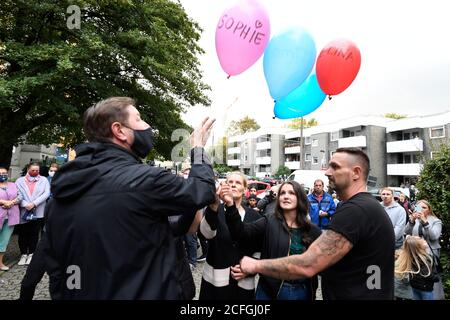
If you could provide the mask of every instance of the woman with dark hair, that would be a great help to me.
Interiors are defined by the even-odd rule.
[[[280,186],[276,201],[277,201],[275,212],[271,213],[256,221],[247,223],[242,222],[236,210],[226,210],[226,221],[232,238],[240,243],[254,246],[254,251],[261,251],[261,259],[269,259],[282,257],[290,255],[303,253],[315,239],[319,237],[321,233],[320,229],[308,220],[308,202],[307,197],[301,185],[294,181],[287,181]],[[317,286],[317,278],[284,281],[261,275],[256,292],[256,300],[263,300],[275,299],[282,300],[314,300]],[[237,280],[244,276],[238,265],[232,268],[232,276]],[[225,186],[223,186],[224,200],[227,204],[231,202]]]

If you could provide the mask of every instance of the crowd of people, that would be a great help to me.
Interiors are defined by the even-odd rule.
[[[191,271],[199,261],[204,261],[199,300],[314,300],[320,279],[323,299],[441,299],[442,283],[438,268],[442,223],[425,199],[413,203],[403,194],[396,202],[393,190],[387,187],[381,189],[381,203],[366,190],[371,161],[366,154],[358,148],[340,148],[333,154],[326,173],[332,193],[325,192],[324,180],[317,179],[310,194],[306,194],[304,186],[294,181],[286,181],[271,188],[261,200],[254,186],[248,186],[246,176],[239,172],[230,173],[224,182],[219,183],[204,148],[215,119],[206,118],[191,134],[191,166],[178,175],[141,162],[153,148],[153,129],[141,118],[133,100],[125,97],[114,97],[99,102],[84,113],[84,129],[88,142],[76,148],[77,157],[60,168],[55,164],[49,168],[49,177],[39,176],[39,164],[30,163],[26,174],[14,183],[8,181],[8,167],[0,168],[0,270],[7,271],[3,256],[14,228],[18,231],[21,255],[18,266],[29,266],[21,285],[21,300],[32,300],[35,288],[46,271],[49,275],[49,291],[53,299],[193,299],[196,291]],[[198,239],[202,245],[202,255],[197,257]]]

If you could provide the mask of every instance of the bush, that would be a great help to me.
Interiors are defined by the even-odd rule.
[[[438,154],[434,159],[426,160],[418,180],[417,187],[419,191],[417,199],[425,199],[432,205],[433,211],[442,221],[441,252],[441,263],[444,270],[442,274],[445,293],[448,300],[450,297],[450,190],[449,186],[450,176],[450,146],[443,144],[433,150],[433,154]]]

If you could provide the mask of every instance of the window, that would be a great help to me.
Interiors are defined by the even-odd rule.
[[[411,163],[411,155],[404,155],[404,163]]]
[[[307,145],[311,144],[311,137],[305,137],[305,145]]]
[[[305,161],[311,161],[311,154],[307,153],[306,155],[305,153]]]
[[[330,135],[330,141],[337,141],[339,138],[339,131],[333,131],[335,132],[331,132]]]
[[[312,147],[317,147],[318,145],[318,139],[313,139],[312,142]]]
[[[435,151],[434,152],[430,152],[430,158],[433,159],[434,159],[439,156],[440,153]]]
[[[444,126],[440,126],[442,127],[438,127],[430,128],[430,137],[431,139],[436,138],[441,138],[445,137],[445,131]]]
[[[318,164],[319,163],[318,158],[319,157],[315,156],[313,158],[313,164]]]
[[[417,138],[419,138],[419,132],[415,131],[416,132],[412,132],[412,139]]]
[[[420,163],[420,155],[416,154],[414,154],[412,160],[413,158],[413,163]]]

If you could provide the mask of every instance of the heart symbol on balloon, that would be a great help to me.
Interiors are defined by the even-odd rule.
[[[221,16],[217,25],[215,38],[216,50],[220,64],[225,72],[230,76],[238,75],[243,72],[255,63],[263,54],[270,37],[270,23],[268,13],[264,7],[256,0],[243,0],[225,10]]]

